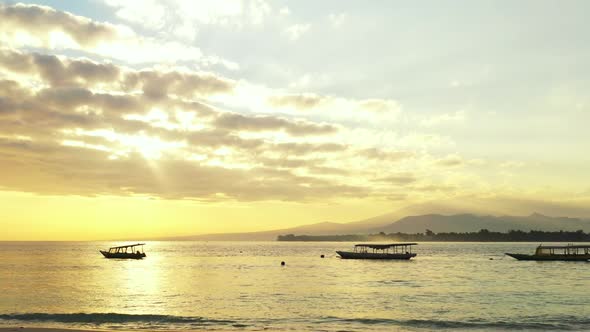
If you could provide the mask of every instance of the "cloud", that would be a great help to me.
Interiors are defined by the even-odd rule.
[[[199,48],[183,44],[179,42],[141,36],[127,26],[99,22],[83,17],[44,6],[19,4],[9,5],[0,4],[0,42],[12,47],[40,47],[55,50],[73,49],[121,60],[131,63],[173,63],[179,61],[190,61],[205,66],[220,65],[233,70],[239,67],[236,63],[211,55],[204,55]]]
[[[77,44],[87,47],[93,47],[102,41],[117,37],[118,32],[116,27],[107,23],[99,23],[83,17],[74,15],[66,12],[57,11],[50,7],[35,5],[18,4],[11,5],[0,4],[0,28],[3,39],[7,37],[14,37],[19,30],[26,30],[34,35],[38,38],[46,41],[50,41],[54,32],[59,31],[71,37]]]
[[[349,148],[345,145],[336,143],[298,143],[292,142],[290,143],[280,143],[272,145],[272,149],[278,151],[279,153],[293,155],[303,155],[315,153],[333,153],[346,151]]]
[[[349,124],[354,123],[375,126],[381,126],[398,123],[401,111],[401,107],[397,101],[390,99],[350,99],[341,97],[311,93],[274,93],[272,91],[265,91],[267,96],[262,107],[270,107],[268,111],[299,115],[295,112],[306,112],[313,113],[314,118],[319,119],[323,119],[328,121]]]
[[[266,114],[242,113],[208,105],[208,98],[218,94],[232,95],[235,82],[212,74],[179,69],[173,70],[158,68],[136,69],[88,60],[10,50],[2,50],[7,56],[0,59],[0,71],[15,73],[18,80],[0,80],[0,85],[6,93],[0,99],[0,128],[12,142],[3,146],[8,161],[34,165],[33,159],[18,159],[18,153],[33,155],[46,148],[51,156],[59,155],[59,160],[51,160],[57,169],[44,168],[43,174],[37,174],[39,181],[52,181],[61,185],[51,190],[68,194],[96,195],[107,194],[124,195],[141,194],[169,198],[185,198],[209,200],[235,199],[240,200],[281,199],[298,201],[313,198],[383,196],[383,192],[372,187],[364,174],[352,165],[355,157],[362,156],[378,162],[394,162],[415,157],[413,152],[372,148],[359,150],[341,142],[336,136],[342,129],[340,125]],[[74,157],[65,154],[83,152],[79,155],[94,162],[85,165],[89,176],[100,170],[91,168],[111,167],[130,168],[134,171],[129,177],[137,181],[126,181],[124,175],[108,183],[87,184],[83,189],[83,181],[62,181],[56,165],[61,162],[79,163]],[[348,111],[359,110],[359,105],[370,108],[373,114],[395,103],[385,100],[358,101],[308,94],[275,95],[274,103],[303,107],[333,107],[334,100],[345,104]],[[257,193],[238,187],[232,192],[221,183],[213,183],[219,188],[190,188],[185,191],[176,186],[175,171],[199,178],[201,170],[208,176],[224,176],[248,183],[246,179],[257,179]],[[7,181],[9,188],[44,193],[51,193],[45,185],[36,186],[21,178],[23,184],[20,188],[15,182]],[[21,136],[31,137],[26,143],[17,140]],[[187,165],[198,168],[194,173],[187,171]],[[401,182],[401,178],[388,180]]]
[[[145,107],[141,98],[131,95],[100,93],[96,93],[84,88],[78,87],[59,87],[55,88],[49,88],[40,90],[36,95],[36,99],[30,98],[31,101],[36,100],[42,105],[49,106],[62,111],[70,110],[73,112],[84,113],[76,109],[83,106],[90,113],[97,111],[104,115],[122,115],[126,113],[138,112],[142,112]]]
[[[121,72],[117,66],[109,63],[102,64],[91,61],[87,59],[67,60],[63,60],[56,56],[36,53],[30,54],[23,53],[15,50],[5,49],[0,49],[0,66],[6,70],[18,73],[25,73],[39,76],[44,80],[53,86],[74,85],[82,85],[91,86],[100,83],[110,83],[118,80]]]
[[[114,89],[120,89],[126,92],[141,89],[146,96],[156,99],[161,99],[169,94],[173,94],[189,98],[205,96],[222,93],[229,93],[233,90],[235,82],[209,73],[191,71],[146,69],[137,70],[116,66],[110,63],[99,63],[84,59],[72,59],[36,53],[29,54],[7,49],[0,49],[0,68],[17,73],[25,73],[38,76],[52,86],[83,86],[87,87],[98,86]]]
[[[324,180],[307,177],[297,176],[287,171],[264,168],[257,168],[246,170],[207,166],[193,161],[173,159],[166,159],[158,161],[158,169],[154,170],[140,155],[134,154],[122,159],[109,159],[104,151],[69,146],[10,141],[4,139],[0,141],[0,161],[6,170],[0,173],[0,182],[4,189],[34,192],[46,194],[95,195],[152,195],[170,199],[218,200],[235,199],[246,201],[267,199],[299,201],[319,197],[328,198],[337,193],[343,196],[357,196],[365,194],[365,189],[350,186],[333,184]],[[162,174],[163,180],[157,173]]]
[[[303,200],[369,196],[380,199],[397,197],[390,188],[404,186],[403,198],[424,197],[428,190],[439,196],[450,194],[462,181],[452,167],[478,163],[454,154],[436,159],[427,153],[428,148],[446,143],[450,138],[430,133],[414,132],[410,126],[431,127],[439,124],[463,121],[465,112],[439,114],[432,117],[397,118],[403,108],[397,100],[375,98],[363,99],[271,88],[250,83],[238,76],[234,80],[198,68],[215,64],[232,65],[224,59],[202,54],[199,48],[174,41],[161,42],[160,38],[169,32],[180,38],[192,38],[203,24],[233,25],[232,18],[248,20],[248,24],[262,24],[274,8],[264,1],[240,2],[242,7],[218,8],[220,2],[211,2],[212,10],[185,14],[186,21],[171,25],[166,13],[149,10],[163,6],[170,9],[169,3],[142,2],[140,19],[131,26],[153,24],[156,37],[141,36],[129,27],[96,21],[47,7],[31,5],[0,5],[0,41],[5,48],[0,49],[0,163],[6,172],[0,176],[0,184],[5,189],[44,193],[87,195],[147,195],[171,199],[228,200]],[[310,86],[331,84],[331,75],[316,72],[306,75],[302,81]],[[415,175],[442,169],[434,166],[449,167],[432,186],[425,183]],[[311,24],[295,24],[283,32],[294,40],[311,31]],[[128,11],[140,3],[112,3],[120,18],[131,22],[133,13]],[[346,14],[334,14],[329,18],[335,27],[343,24]],[[206,6],[202,3],[177,2],[179,6]],[[188,61],[192,68],[176,66],[177,61]],[[159,64],[137,65],[143,61],[155,61]],[[196,27],[185,22],[199,22]]]
[[[230,93],[235,85],[232,81],[218,77],[212,74],[190,72],[168,71],[143,70],[136,72],[128,72],[125,76],[125,83],[127,89],[141,88],[144,94],[151,98],[160,99],[166,96],[170,93],[189,98],[200,97],[220,93]]]
[[[392,175],[376,179],[375,181],[389,183],[389,184],[400,185],[407,185],[415,182],[419,179],[413,174],[409,173],[400,173]]]
[[[398,161],[415,157],[415,153],[410,151],[390,151],[382,150],[375,148],[370,148],[359,151],[359,154],[366,158],[385,161]]]
[[[332,174],[346,175],[347,171],[322,165],[323,155],[346,152],[348,146],[333,142],[300,142],[318,136],[328,138],[340,128],[334,125],[267,115],[249,115],[232,112],[207,105],[199,100],[217,92],[231,93],[232,82],[207,74],[186,71],[136,70],[107,63],[2,49],[0,73],[14,73],[17,80],[0,79],[0,162],[7,171],[0,176],[0,184],[4,190],[18,190],[47,194],[99,195],[149,195],[173,199],[224,200],[228,199],[247,200],[275,199],[300,201],[315,197],[357,197],[366,195],[371,189],[327,180],[315,175]],[[281,133],[293,138],[293,142],[274,141],[272,137],[263,139],[244,137],[245,132],[262,132],[272,134]],[[308,176],[290,173],[297,168],[305,169]],[[198,179],[187,184],[186,178]]]
[[[262,24],[266,17],[270,15],[272,11],[271,6],[264,0],[250,0],[248,17],[249,17],[251,23],[256,24]],[[219,2],[216,0],[210,0],[213,2]]]
[[[120,119],[120,116],[131,113],[146,113],[155,107],[159,107],[195,111],[202,117],[211,118],[217,127],[237,131],[284,131],[294,136],[323,135],[337,132],[337,127],[326,124],[319,124],[303,120],[292,120],[271,116],[248,116],[235,113],[222,112],[190,99],[205,97],[220,93],[231,93],[235,84],[231,81],[211,74],[187,71],[133,70],[109,64],[96,63],[86,59],[73,59],[35,53],[29,54],[11,50],[1,50],[0,68],[21,74],[37,75],[51,87],[27,94],[28,101],[11,98],[3,100],[2,109],[9,109],[8,105],[18,104],[23,108],[29,107],[36,108],[36,112],[29,112],[45,119],[44,114],[38,114],[41,109],[64,122],[60,127],[75,124],[87,129],[99,124],[110,123],[127,126],[135,122]],[[107,87],[113,91],[97,93],[86,87],[93,85]],[[17,82],[3,84],[14,90],[20,88]],[[86,112],[88,116],[83,122],[82,112]],[[138,90],[143,93],[137,95]]]
[[[286,168],[290,169],[304,167],[316,162],[318,161],[313,160],[301,159],[281,158],[260,158],[258,159],[264,166],[280,168]]]
[[[185,137],[192,147],[210,147],[214,148],[227,147],[234,149],[240,149],[249,151],[253,151],[264,146],[265,142],[260,139],[255,139],[241,138],[234,132],[221,129],[207,129],[193,132],[187,132],[178,134],[174,132],[170,133],[169,138],[174,138],[179,139]]]
[[[271,106],[279,108],[284,107],[291,107],[300,110],[305,110],[312,109],[318,106],[323,102],[327,101],[330,98],[308,93],[301,94],[292,94],[275,96],[271,96],[268,100],[268,102]]]
[[[129,101],[111,98],[129,98],[140,105],[145,101],[140,98],[94,93],[86,89],[77,87],[63,87],[43,89],[36,93],[28,91],[14,81],[0,80],[0,101],[20,107],[10,108],[10,117],[6,119],[4,109],[0,107],[0,129],[5,136],[0,139],[0,162],[6,170],[0,177],[1,188],[49,194],[102,195],[149,195],[173,199],[223,200],[227,199],[250,200],[270,199],[289,200],[304,200],[311,197],[329,197],[335,194],[357,196],[366,194],[366,189],[334,183],[312,177],[297,176],[288,172],[278,173],[267,168],[255,167],[257,161],[267,164],[268,159],[254,157],[248,168],[244,169],[209,164],[215,157],[215,149],[225,146],[244,151],[238,157],[248,159],[253,151],[263,147],[265,152],[274,151],[279,154],[298,150],[302,153],[314,151],[338,151],[346,148],[335,144],[306,145],[288,144],[270,144],[259,139],[239,138],[239,131],[220,128],[195,131],[183,131],[155,128],[149,123],[120,118],[126,112],[117,112],[118,107]],[[270,130],[292,126],[291,122],[284,119],[274,123],[271,117],[266,117],[262,127]],[[206,154],[201,162],[192,160],[185,154],[192,151]],[[78,112],[81,105],[91,109],[100,108],[100,113]],[[145,157],[158,157],[157,170],[146,161]],[[295,161],[285,161],[285,166],[304,165]],[[18,135],[30,135],[31,139],[21,140]],[[18,120],[19,127],[10,122],[11,117]],[[212,120],[225,113],[212,113]],[[304,128],[315,133],[315,127]],[[248,126],[260,127],[249,122]],[[183,141],[189,144],[175,144]]]
[[[148,30],[161,33],[171,34],[178,38],[194,41],[201,26],[208,25],[215,25],[233,27],[242,27],[248,25],[261,25],[272,12],[272,7],[265,0],[201,0],[197,1],[171,0],[166,2],[149,0],[140,1],[105,0],[106,4],[115,9],[115,13],[119,18],[135,25],[139,25]]]
[[[418,185],[412,186],[412,190],[427,192],[450,192],[456,190],[457,188],[456,186],[441,184],[428,184],[424,185]]]
[[[395,100],[373,99],[368,99],[359,101],[357,106],[362,110],[378,113],[399,113],[401,109],[399,104]]]
[[[301,38],[302,35],[306,33],[311,29],[311,25],[309,24],[295,24],[283,30],[285,33],[291,41],[295,41]]]
[[[328,18],[330,23],[333,28],[339,28],[343,24],[346,19],[348,15],[345,13],[340,13],[336,14],[329,14]]]
[[[22,87],[17,81],[4,79],[5,80],[0,80],[0,97],[3,97],[3,100],[6,102],[13,100],[21,100],[30,95],[30,92]],[[9,111],[7,108],[5,111]]]
[[[347,176],[351,174],[349,170],[341,168],[324,166],[313,165],[309,166],[309,164],[307,167],[309,171],[310,172],[314,174],[329,175],[334,175]]]
[[[231,113],[227,112],[221,114],[215,121],[216,126],[227,129],[243,131],[274,131],[281,129],[294,136],[321,135],[332,134],[338,132],[338,127],[328,124],[318,124],[302,120],[298,120],[294,121],[283,118],[259,115],[260,116],[248,116],[236,113]]]
[[[210,148],[229,147],[250,153],[264,146],[266,151],[280,154],[297,151],[303,154],[309,152],[336,151],[344,148],[335,144],[302,145],[292,144],[274,144],[258,139],[240,137],[240,133],[246,130],[262,130],[271,132],[285,130],[298,137],[310,135],[323,135],[329,132],[325,127],[311,123],[291,122],[281,118],[266,117],[262,119],[245,117],[240,121],[225,127],[217,125],[216,121],[225,122],[226,113],[215,111],[210,117],[202,118],[204,124],[213,125],[215,129],[182,130],[178,123],[172,123],[172,130],[157,126],[153,122],[124,118],[134,111],[141,112],[148,107],[143,99],[127,95],[114,95],[94,93],[82,88],[58,88],[44,89],[35,94],[26,95],[16,88],[16,83],[0,81],[0,86],[7,86],[21,94],[21,98],[0,98],[0,128],[4,133],[14,135],[32,135],[35,139],[48,140],[75,140],[88,143],[89,137],[99,130],[99,137],[107,135],[110,139],[103,139],[99,143],[111,146],[113,151],[129,151],[124,145],[135,136],[155,137],[169,141],[184,141],[191,145],[188,150],[195,148]],[[96,136],[90,144],[98,144]]]
[[[439,159],[438,158],[435,162],[436,165],[446,167],[455,167],[462,166],[465,162],[461,156],[454,154],[450,154],[452,155],[447,155],[446,157]]]
[[[107,0],[103,3],[115,9],[115,15],[123,20],[140,25],[146,28],[158,30],[164,28],[167,22],[166,17],[170,12],[167,3],[161,1],[149,0],[134,1],[132,0],[123,1],[119,0]]]
[[[82,88],[66,88],[44,89],[37,92],[30,92],[19,86],[16,82],[6,81],[0,81],[0,86],[10,85],[12,90],[19,93],[8,96],[3,94],[0,98],[0,114],[6,114],[0,117],[0,128],[3,133],[15,135],[29,135],[41,139],[48,139],[55,138],[60,130],[71,128],[84,128],[88,130],[109,127],[125,121],[119,117],[123,112],[119,107],[124,106],[128,108],[123,111],[131,111],[132,107],[140,107],[138,101],[132,97],[116,96],[105,94],[96,94]],[[84,110],[77,109],[84,105]]]

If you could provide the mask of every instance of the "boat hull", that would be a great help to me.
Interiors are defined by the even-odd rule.
[[[535,255],[521,254],[505,253],[505,254],[518,260],[533,261],[586,261],[590,260],[590,255]]]
[[[109,259],[113,258],[116,259],[141,259],[147,256],[146,255],[145,253],[110,253],[106,251],[100,250],[100,251],[105,258],[109,258]]]
[[[357,252],[335,251],[343,259],[369,259],[392,260],[408,260],[411,258],[416,256],[418,254],[412,253],[361,253]]]

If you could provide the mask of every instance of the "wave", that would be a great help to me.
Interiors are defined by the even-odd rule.
[[[569,316],[552,318],[542,317],[527,317],[521,321],[517,321],[501,320],[497,321],[479,320],[475,319],[462,321],[436,320],[421,320],[417,319],[403,320],[380,318],[338,318],[332,317],[328,318],[323,322],[327,322],[350,324],[375,325],[387,325],[429,329],[480,329],[523,330],[573,330],[586,329],[590,328],[590,318]]]
[[[125,324],[129,323],[144,324],[169,324],[173,325],[177,324],[196,325],[226,325],[235,324],[235,321],[227,320],[222,320],[208,319],[201,317],[194,317],[148,314],[131,314],[109,313],[67,313],[61,314],[39,313],[16,313],[14,314],[0,314],[0,320],[22,321],[29,322],[46,322],[67,323],[90,324]]]
[[[539,317],[521,317],[519,321],[509,319],[499,320],[470,319],[461,321],[443,320],[414,319],[404,320],[381,318],[353,318],[327,317],[312,319],[272,319],[260,320],[250,319],[246,320],[247,324],[231,320],[211,319],[200,317],[146,314],[92,313],[14,313],[12,314],[0,314],[0,324],[4,321],[13,322],[72,324],[79,325],[106,325],[110,326],[119,325],[124,327],[131,325],[135,328],[167,329],[173,327],[181,329],[186,328],[212,327],[217,326],[225,327],[244,328],[250,326],[271,326],[278,327],[286,323],[303,323],[303,327],[311,322],[315,329],[323,325],[335,325],[341,327],[349,326],[356,329],[359,325],[363,326],[372,325],[376,328],[384,328],[393,326],[431,330],[444,329],[461,329],[468,330],[472,329],[495,330],[583,330],[590,329],[590,318],[573,316]]]

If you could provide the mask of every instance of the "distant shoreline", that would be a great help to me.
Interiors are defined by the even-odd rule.
[[[0,332],[91,332],[89,331],[96,332],[106,332],[110,330],[90,329],[85,329],[55,328],[33,327],[0,327]],[[115,330],[118,332],[129,332],[122,330]]]
[[[435,233],[429,230],[424,233],[406,234],[408,233],[394,233],[386,234],[382,232],[377,234],[324,235],[298,235],[290,234],[277,236],[277,241],[284,242],[329,242],[392,241],[433,242],[590,242],[590,233],[585,233],[581,230],[575,231],[557,231],[553,232],[537,231],[532,230],[528,232],[517,230],[506,232],[493,232],[486,229],[483,229],[477,232],[455,233],[456,232],[442,233]]]
[[[51,327],[53,328],[37,327],[22,327],[0,327],[0,332],[116,332],[130,332],[133,330],[128,330],[112,329],[108,330],[102,329],[94,329],[62,328],[57,328]],[[191,331],[208,331],[206,330],[194,329],[196,330],[188,330]],[[217,332],[225,332],[222,330],[214,330]],[[173,330],[168,332],[174,332]]]

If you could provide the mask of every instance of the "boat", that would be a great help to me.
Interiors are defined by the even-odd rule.
[[[335,251],[343,259],[395,259],[408,260],[418,254],[412,252],[412,246],[417,245],[417,243],[393,243],[391,244],[356,244],[354,247],[354,251]]]
[[[547,261],[586,261],[590,260],[590,245],[577,245],[569,244],[566,246],[546,246],[540,245],[536,248],[535,253],[531,255],[527,254],[523,254],[505,253],[505,254],[518,260]]]
[[[112,247],[107,251],[101,249],[100,251],[105,258],[129,259],[141,259],[147,256],[143,250],[144,243],[136,243],[138,244],[126,245],[122,246]],[[135,249],[141,245],[141,251]]]

